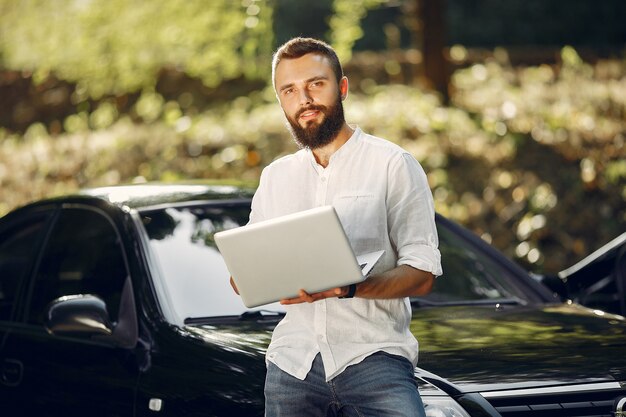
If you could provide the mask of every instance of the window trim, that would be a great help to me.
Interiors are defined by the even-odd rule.
[[[49,235],[53,225],[55,224],[59,209],[58,205],[52,204],[48,205],[29,206],[12,212],[2,219],[0,226],[0,234],[4,233],[12,228],[19,227],[40,214],[44,219],[43,230],[37,239],[32,250],[32,265],[24,271],[15,294],[15,299],[11,311],[9,319],[0,321],[6,323],[18,323],[23,322],[26,302],[30,292],[31,283],[33,279],[34,273],[37,269],[39,264],[42,250],[48,240]]]
[[[126,272],[126,280],[131,279],[130,266],[126,251],[126,246],[119,230],[113,219],[106,210],[100,208],[95,206],[82,203],[69,203],[63,202],[55,206],[55,212],[49,224],[44,238],[37,250],[38,251],[34,265],[30,272],[27,282],[24,286],[26,292],[22,294],[21,310],[18,317],[17,315],[13,321],[18,321],[25,326],[37,328],[42,327],[41,325],[28,322],[34,287],[36,279],[35,278],[40,268],[42,260],[50,241],[52,235],[64,210],[73,209],[79,209],[93,212],[104,218],[112,228],[119,243]]]

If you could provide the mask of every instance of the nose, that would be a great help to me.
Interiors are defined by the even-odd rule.
[[[299,92],[299,101],[301,106],[304,106],[312,103],[313,100],[308,90],[306,89],[301,89]]]

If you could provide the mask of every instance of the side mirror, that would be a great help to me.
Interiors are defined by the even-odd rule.
[[[72,295],[59,298],[51,302],[46,309],[45,326],[48,332],[61,336],[77,336],[81,337],[102,336],[111,336],[113,332],[113,327],[104,301],[98,297],[93,295]]]

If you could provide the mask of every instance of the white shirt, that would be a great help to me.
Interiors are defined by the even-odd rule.
[[[350,139],[332,155],[326,169],[319,165],[310,150],[304,149],[275,161],[263,170],[259,187],[252,201],[251,223],[325,205],[334,206],[356,255],[383,249],[386,251],[372,273],[383,272],[403,264],[438,275],[442,274],[432,195],[423,169],[411,155],[393,143],[364,133],[358,127]],[[418,343],[409,330],[411,309],[408,298],[401,299],[371,300],[356,297],[352,299],[331,298],[313,302],[286,306],[286,315],[275,329],[265,358],[300,380],[305,378],[316,355],[321,354],[328,382],[347,367],[378,351],[404,356],[416,365],[418,355]]]

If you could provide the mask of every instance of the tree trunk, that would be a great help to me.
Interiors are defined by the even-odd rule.
[[[441,93],[444,100],[447,104],[449,98],[448,91],[448,86],[450,79],[450,70],[444,52],[446,45],[445,11],[446,9],[445,0],[415,0],[418,4],[417,10],[419,19],[421,23],[420,27],[421,31],[422,49],[424,60],[424,75],[430,87]]]

